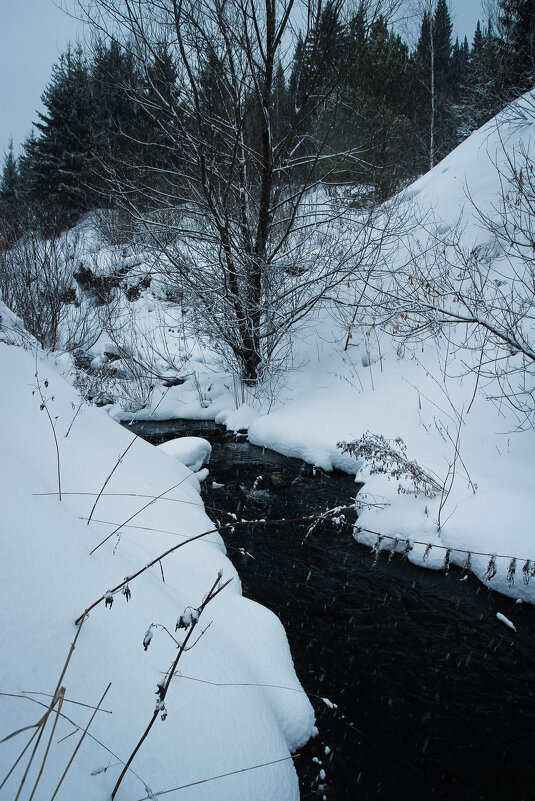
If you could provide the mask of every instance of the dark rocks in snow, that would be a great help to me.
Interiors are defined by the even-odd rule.
[[[91,368],[91,364],[93,359],[92,355],[81,349],[76,349],[72,354],[75,367],[80,370],[87,372],[89,372]]]
[[[80,305],[79,301],[77,297],[76,289],[74,287],[64,291],[61,296],[60,301],[64,304],[68,305],[71,304],[76,306]]]
[[[142,291],[149,288],[151,284],[151,278],[147,275],[138,282],[130,286],[125,289],[125,295],[128,301],[132,302],[138,300],[140,296]]]
[[[188,376],[184,377],[178,376],[167,376],[161,380],[164,387],[169,388],[176,386],[179,386],[183,384],[188,380]]]
[[[109,302],[111,290],[120,287],[122,281],[129,271],[130,267],[121,267],[115,273],[100,276],[95,274],[92,270],[81,262],[78,269],[72,275],[82,290],[91,293],[97,305],[103,305]]]

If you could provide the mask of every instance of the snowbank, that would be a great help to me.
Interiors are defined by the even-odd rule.
[[[314,713],[296,678],[284,630],[272,612],[241,596],[239,579],[216,532],[180,548],[129,582],[130,600],[118,590],[111,604],[99,603],[85,620],[63,679],[65,699],[35,798],[50,799],[100,697],[112,683],[64,780],[57,799],[108,800],[122,766],[138,742],[155,709],[158,687],[176,656],[182,628],[175,632],[176,619],[189,607],[198,608],[219,573],[231,582],[207,607],[199,621],[200,639],[180,660],[165,700],[167,719],[158,719],[135,757],[116,797],[127,801],[277,760],[285,760],[181,790],[181,799],[294,801],[299,797],[296,773],[289,755],[313,734]],[[3,578],[0,588],[2,631],[0,739],[40,720],[53,693],[77,630],[73,622],[91,604],[159,555],[193,535],[212,529],[189,469],[120,427],[102,411],[81,404],[75,391],[40,357],[0,343],[2,370],[0,436],[3,469],[1,482]],[[35,729],[28,729],[0,744],[1,774],[3,779]],[[29,748],[0,793],[0,798],[14,799],[30,753]],[[48,724],[21,797],[31,796],[51,728]],[[58,469],[52,420],[58,441],[62,498],[58,499]],[[96,496],[109,476],[108,483],[87,525]],[[149,627],[154,637],[146,651],[142,645]],[[91,551],[126,520],[126,524],[89,555]]]
[[[197,472],[205,464],[209,461],[211,453],[211,444],[205,439],[198,437],[180,437],[163,443],[157,447],[189,468],[193,472]]]

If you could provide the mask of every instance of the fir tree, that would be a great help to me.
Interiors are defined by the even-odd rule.
[[[414,161],[417,142],[410,118],[412,98],[410,88],[414,80],[407,46],[401,40],[399,36],[390,31],[383,17],[379,17],[370,27],[367,35],[357,53],[340,94],[340,100],[336,123],[329,135],[328,141],[332,150],[339,152],[347,151],[347,157],[339,166],[333,180],[364,184],[372,189],[374,200],[383,200],[394,192],[403,181],[414,174]]]
[[[420,76],[421,89],[419,106],[421,110],[417,124],[419,129],[423,147],[424,161],[430,169],[453,148],[455,142],[455,123],[453,114],[452,103],[455,92],[452,70],[452,48],[451,39],[452,25],[446,0],[437,0],[434,12],[431,0],[423,15],[419,39],[414,56],[414,62]]]
[[[14,156],[13,147],[13,139],[10,137],[7,154],[5,154],[2,175],[0,182],[0,196],[4,202],[11,202],[17,199],[19,194],[19,174],[16,160]]]
[[[25,157],[25,176],[28,181],[27,190],[34,201],[39,204],[45,203],[61,216],[60,224],[71,221],[91,205],[90,185],[93,172],[92,154],[92,138],[95,113],[89,75],[84,56],[80,48],[73,52],[70,47],[54,67],[51,81],[41,97],[46,110],[45,114],[38,113],[39,121],[35,125],[40,135],[27,143]]]
[[[499,22],[505,47],[503,54],[502,70],[504,83],[514,95],[531,87],[535,79],[535,0],[499,0],[499,7],[500,11]]]
[[[474,35],[469,62],[465,76],[463,96],[458,107],[459,131],[459,138],[463,139],[494,116],[504,103],[505,93],[501,71],[502,59],[502,41],[494,34],[490,20],[484,35],[479,20]]]

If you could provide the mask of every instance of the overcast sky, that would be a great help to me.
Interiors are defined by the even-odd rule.
[[[37,120],[36,110],[42,110],[40,96],[50,80],[52,66],[66,48],[68,41],[74,42],[83,35],[81,25],[66,15],[57,5],[57,0],[0,0],[0,157],[7,149],[9,138],[13,137],[16,153],[20,144],[30,132],[33,121]],[[471,43],[477,19],[482,16],[481,0],[449,0],[448,4],[454,26],[454,37],[463,38],[465,34]]]

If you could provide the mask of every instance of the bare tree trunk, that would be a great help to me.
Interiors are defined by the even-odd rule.
[[[310,74],[301,106],[289,105],[284,125],[274,125],[277,106],[274,78],[277,65],[290,70],[300,25],[307,25],[307,37],[320,19],[324,8],[319,0],[306,0],[306,12],[293,0],[144,0],[78,0],[92,23],[130,49],[152,91],[150,104],[141,89],[134,99],[165,137],[169,165],[150,175],[152,183],[134,186],[110,173],[110,186],[145,230],[159,257],[164,280],[175,283],[176,291],[195,307],[198,333],[212,341],[244,381],[257,382],[277,351],[303,317],[360,262],[359,256],[338,245],[333,221],[340,209],[331,214],[323,202],[315,199],[315,191],[337,162],[357,157],[350,151],[326,154],[325,142],[313,137],[315,114],[327,104],[339,78],[335,70],[325,71],[321,53],[312,48]],[[151,65],[157,63],[160,43],[164,41],[176,62],[180,80],[167,91],[160,91],[151,77]],[[393,0],[370,0],[369,23],[376,17],[381,5]],[[336,0],[332,24],[336,26],[348,0]],[[321,211],[310,213],[315,201]]]

